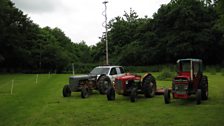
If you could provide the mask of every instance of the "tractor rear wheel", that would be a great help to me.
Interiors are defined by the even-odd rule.
[[[110,88],[109,90],[108,88],[107,95],[107,99],[108,101],[115,100],[115,92],[114,88]]]
[[[165,89],[164,94],[164,100],[165,104],[169,104],[171,100],[170,95],[170,91],[167,89]]]
[[[134,87],[131,91],[130,97],[130,101],[133,102],[137,101],[136,100],[137,94],[137,89],[135,88]]]
[[[64,85],[63,90],[62,92],[64,97],[68,97],[71,96],[71,91],[68,85]]]
[[[106,94],[108,89],[112,87],[111,81],[109,77],[107,76],[101,76],[98,81],[98,86],[100,87],[98,87],[100,94]]]
[[[146,98],[150,98],[154,96],[156,91],[156,81],[154,77],[150,75],[148,76],[146,76],[143,81],[143,88],[144,94]]]
[[[208,81],[207,76],[203,76],[200,83],[201,91],[201,96],[202,100],[207,100],[208,98]]]
[[[88,89],[86,88],[82,88],[81,91],[81,98],[85,98],[89,96],[88,91]]]
[[[201,104],[202,94],[201,89],[197,89],[196,96],[196,102],[198,105]]]

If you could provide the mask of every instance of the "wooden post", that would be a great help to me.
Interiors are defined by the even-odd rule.
[[[36,85],[38,82],[38,75],[37,73],[36,80]]]
[[[48,77],[49,79],[50,77],[50,71]]]
[[[74,62],[72,65],[73,72],[73,76],[75,74],[74,69]]]
[[[11,96],[13,92],[14,83],[14,80],[12,80],[11,91]]]

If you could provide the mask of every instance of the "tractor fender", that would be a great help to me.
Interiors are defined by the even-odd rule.
[[[101,74],[97,79],[97,83],[102,76],[106,76],[106,74]]]
[[[152,76],[152,74],[150,73],[145,73],[143,77],[142,78],[141,82],[143,82],[146,77],[148,76]]]
[[[105,74],[101,74],[97,79],[96,83],[99,88],[99,79],[100,81],[101,77],[106,76],[110,79],[111,84],[113,85],[113,84],[110,77],[109,77]]]

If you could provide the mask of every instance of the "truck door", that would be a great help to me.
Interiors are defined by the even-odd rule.
[[[111,81],[114,82],[116,77],[117,77],[117,73],[116,68],[111,68],[110,75],[111,77]]]

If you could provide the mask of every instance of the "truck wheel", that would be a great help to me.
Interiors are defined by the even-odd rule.
[[[150,98],[154,96],[156,91],[156,82],[154,77],[152,76],[146,76],[144,79],[143,84],[143,88],[144,94],[146,98]]]
[[[68,97],[71,96],[71,91],[68,85],[64,85],[63,90],[62,92],[64,97]]]
[[[81,98],[85,98],[88,97],[88,89],[86,88],[82,88],[81,91]]]
[[[208,98],[208,83],[207,76],[203,76],[201,80],[201,84],[200,82],[201,88],[201,96],[202,100],[207,100]]]
[[[115,90],[113,88],[109,88],[111,89],[108,89],[107,93],[107,97],[108,101],[115,100]]]
[[[170,91],[167,89],[165,89],[164,94],[164,100],[165,104],[169,104],[171,100],[170,95]]]
[[[198,105],[201,104],[202,94],[201,89],[197,89],[196,96],[196,102]]]
[[[99,89],[100,94],[106,94],[108,89],[112,87],[110,78],[106,76],[101,76],[103,77],[100,77],[98,81]]]
[[[136,100],[137,94],[137,89],[135,88],[134,87],[131,91],[130,97],[130,101],[133,102],[137,101]]]

